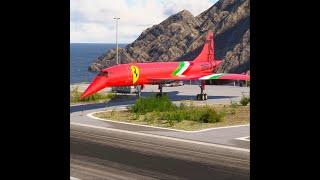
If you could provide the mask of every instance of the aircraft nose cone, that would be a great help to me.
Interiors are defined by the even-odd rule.
[[[93,81],[87,88],[83,94],[82,94],[80,98],[81,98],[81,99],[91,95],[99,91],[107,86],[107,77],[101,76],[97,76]]]

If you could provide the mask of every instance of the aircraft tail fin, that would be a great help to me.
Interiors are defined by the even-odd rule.
[[[214,37],[212,32],[210,31],[208,31],[208,33],[202,50],[198,56],[192,61],[197,62],[213,62],[215,61],[214,48]]]

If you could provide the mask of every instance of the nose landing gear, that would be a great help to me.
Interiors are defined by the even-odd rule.
[[[142,87],[143,86],[140,85],[136,86],[136,89],[137,97],[141,97],[141,93]]]
[[[201,81],[200,90],[201,88],[201,92],[199,95],[198,93],[196,99],[199,100],[203,101],[206,100],[207,100],[207,95],[208,94],[204,93],[205,87],[205,81]]]

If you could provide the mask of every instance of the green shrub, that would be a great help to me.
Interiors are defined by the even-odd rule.
[[[179,108],[181,110],[187,109],[187,107],[186,103],[182,102],[181,101]]]
[[[230,115],[231,113],[232,115],[236,114],[236,110],[234,109],[230,109],[229,113],[230,111]]]
[[[141,114],[138,113],[134,114],[133,119],[134,120],[139,120],[140,119],[140,115]]]
[[[91,102],[95,101],[111,99],[115,97],[115,94],[111,93],[105,94],[100,93],[96,93],[87,97],[86,97],[82,99],[80,98],[82,93],[78,89],[78,87],[75,87],[75,88],[71,90],[70,95],[70,102],[76,103],[77,102]]]
[[[167,96],[163,96],[159,97],[151,96],[153,97],[140,98],[136,100],[135,104],[133,104],[130,108],[131,112],[144,114],[150,112],[158,112],[173,111],[177,109],[178,109],[178,107],[170,101],[168,97]]]
[[[233,108],[237,108],[238,104],[236,101],[230,100],[230,107]]]
[[[241,101],[240,99],[240,104],[244,106],[245,106],[250,102],[250,98],[246,96],[242,96]]]
[[[152,112],[152,115],[154,115],[160,119],[166,121],[170,126],[174,126],[174,122],[180,122],[184,120],[197,121],[208,123],[213,123],[222,121],[223,117],[226,116],[224,112],[219,113],[209,106],[199,107],[192,104],[188,105],[184,103],[181,103],[180,106],[177,106],[170,101],[167,96],[157,97],[152,96],[152,97],[143,98],[139,98],[130,108],[131,112],[135,113],[134,119],[139,119],[139,114],[145,114],[144,119],[145,121],[149,121],[151,119],[155,116],[149,117],[147,113]]]
[[[149,116],[145,115],[143,120],[145,121],[149,121],[150,120]]]
[[[220,122],[222,120],[222,116],[224,115],[218,113],[212,108],[208,107],[204,107],[201,114],[199,119],[201,122],[208,123],[213,123]]]
[[[173,111],[165,112],[160,115],[160,119],[166,120],[170,120],[180,122],[183,120],[186,120],[188,115],[186,113],[188,112],[185,110],[176,110],[178,111]]]
[[[207,106],[205,107],[187,108],[186,109],[173,111],[168,112],[164,112],[160,115],[160,119],[174,121],[180,122],[184,120],[197,121],[203,122],[206,123],[213,123],[222,121],[222,117],[223,118],[225,113],[217,113],[214,109]]]
[[[167,122],[168,123],[170,127],[174,126],[174,121],[172,119],[168,119]]]

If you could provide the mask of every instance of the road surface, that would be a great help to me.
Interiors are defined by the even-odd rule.
[[[250,150],[249,126],[245,126],[217,129],[194,133],[187,133],[148,127],[143,127],[132,125],[101,121],[86,116],[93,112],[111,108],[120,108],[133,103],[133,101],[119,100],[115,102],[81,105],[74,105],[70,107],[70,162],[71,178],[76,179],[249,179],[250,154]],[[234,99],[239,99],[243,91],[249,92],[249,88],[231,87],[222,87],[216,86],[212,94],[207,96],[211,97],[207,103],[230,103],[230,97]],[[179,101],[194,96],[192,95],[197,90],[197,86],[191,86],[178,93],[174,91],[169,93],[170,98],[177,96],[175,100]],[[154,90],[146,89],[143,95],[147,95]]]

